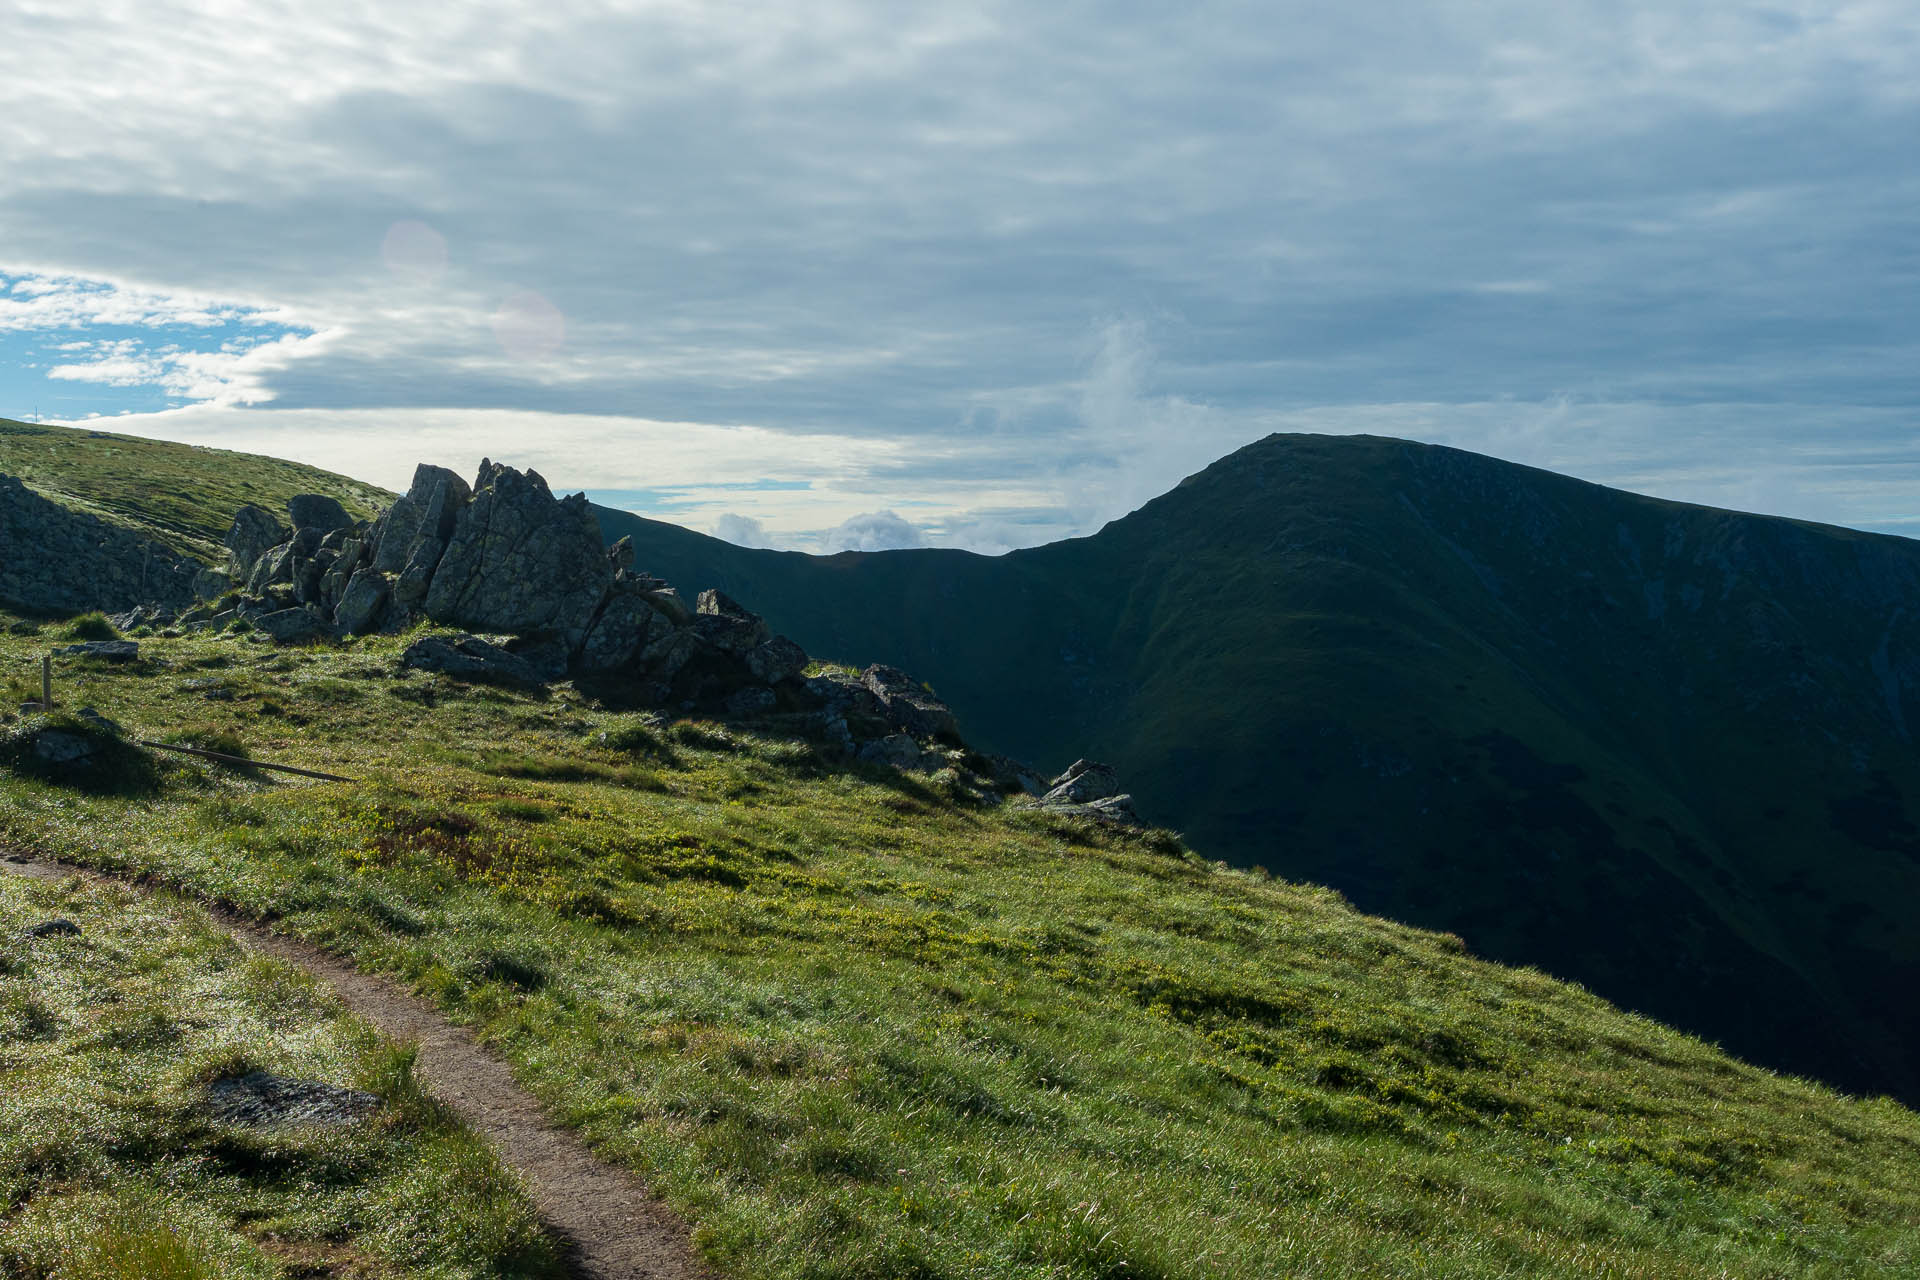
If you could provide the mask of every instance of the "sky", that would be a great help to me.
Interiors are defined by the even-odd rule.
[[[1920,535],[1920,10],[1908,0],[1765,4],[1688,0],[1355,0],[1351,3],[863,3],[835,0],[411,4],[9,0],[0,19],[0,413],[296,458],[399,489],[420,460],[472,470],[483,456],[539,469],[555,487],[747,543],[817,551],[931,545],[994,552],[1092,532],[1212,461],[1272,431],[1373,432],[1457,446],[1667,497]]]

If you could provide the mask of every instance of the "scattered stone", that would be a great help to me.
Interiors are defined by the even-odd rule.
[[[525,659],[497,645],[473,635],[427,637],[412,644],[402,655],[401,666],[439,673],[459,680],[506,685],[530,689],[541,687],[543,682],[535,668]]]
[[[930,771],[946,764],[945,758],[927,750],[908,733],[896,733],[866,743],[857,750],[856,758],[864,763],[886,765],[905,771]]]
[[[1043,799],[1056,804],[1083,804],[1116,796],[1120,791],[1117,775],[1111,765],[1080,759],[1052,781]]]
[[[39,939],[80,936],[82,932],[81,928],[70,920],[63,918],[55,918],[27,928],[22,932],[22,936],[29,939]]]
[[[206,1094],[209,1110],[216,1121],[253,1128],[266,1128],[289,1125],[344,1125],[359,1122],[379,1110],[380,1099],[371,1093],[312,1081],[295,1080],[260,1070],[239,1077],[217,1080],[208,1085]]]
[[[114,662],[132,661],[138,658],[139,650],[138,642],[127,640],[91,641],[59,647],[52,651],[57,656],[76,656],[91,657]]]

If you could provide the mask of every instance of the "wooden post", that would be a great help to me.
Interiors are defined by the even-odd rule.
[[[51,653],[43,655],[42,674],[42,692],[41,707],[42,713],[50,713],[53,707],[51,692]]]

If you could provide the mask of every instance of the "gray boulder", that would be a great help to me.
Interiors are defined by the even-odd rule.
[[[114,662],[134,661],[140,655],[138,642],[126,640],[90,641],[58,647],[53,650],[54,655],[91,657]]]
[[[287,541],[291,533],[272,513],[256,505],[249,504],[239,508],[223,542],[229,553],[231,572],[235,578],[243,581],[251,577],[254,568],[267,552]]]
[[[335,610],[335,624],[342,633],[357,635],[376,630],[391,594],[391,585],[388,576],[370,567],[355,572],[342,592]]]
[[[428,617],[453,625],[503,633],[549,632],[562,637],[571,648],[580,645],[614,577],[590,506],[582,493],[556,500],[540,475],[484,461],[471,501],[459,510],[452,534],[432,576],[422,608]]]
[[[353,527],[354,521],[337,500],[324,495],[307,494],[294,496],[287,502],[288,512],[295,530],[316,529],[324,533]]]
[[[453,528],[458,513],[472,495],[464,479],[444,468],[422,464],[417,467],[410,488],[378,519],[370,536],[374,546],[373,565],[386,573],[400,573],[416,558],[415,547],[423,538],[437,545],[430,558],[425,558],[428,576]]]
[[[581,647],[579,665],[584,671],[595,673],[617,670],[629,666],[657,630],[663,634],[672,625],[639,594],[616,589],[589,631]]]
[[[860,762],[890,766],[905,771],[930,771],[946,764],[945,758],[924,748],[910,734],[896,733],[864,744],[857,750],[856,757]]]
[[[459,680],[532,689],[542,686],[540,675],[531,663],[499,646],[471,635],[426,637],[409,646],[400,659],[403,667],[439,673]]]
[[[951,710],[919,682],[900,669],[883,664],[875,664],[862,672],[861,681],[865,688],[877,698],[887,719],[901,730],[920,738],[957,736],[957,723]]]
[[[809,662],[808,655],[797,643],[783,636],[775,636],[745,654],[745,664],[756,679],[767,685],[773,685],[798,677]]]
[[[1050,783],[1044,799],[1049,802],[1067,804],[1083,804],[1116,796],[1121,792],[1116,772],[1110,765],[1080,759]]]

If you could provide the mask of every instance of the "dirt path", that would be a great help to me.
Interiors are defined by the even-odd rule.
[[[351,1009],[390,1036],[419,1043],[417,1070],[431,1092],[495,1145],[504,1162],[525,1178],[543,1220],[571,1248],[576,1274],[595,1280],[710,1280],[712,1274],[697,1261],[685,1225],[630,1175],[599,1160],[573,1135],[551,1124],[535,1099],[515,1082],[508,1068],[481,1048],[467,1031],[451,1024],[428,1004],[384,978],[364,973],[321,949],[269,932],[213,907],[213,919],[245,947],[296,964],[327,984]],[[73,875],[102,880],[112,878],[78,867],[0,849],[0,871],[55,883]]]

